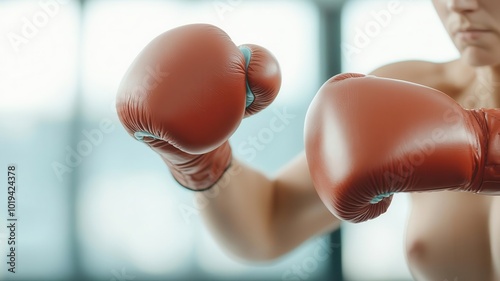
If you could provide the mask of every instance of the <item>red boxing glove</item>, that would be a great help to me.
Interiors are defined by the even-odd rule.
[[[375,218],[388,210],[394,192],[419,192],[444,190],[463,191],[493,195],[500,195],[500,117],[500,110],[492,109],[466,110],[446,94],[431,88],[407,82],[357,74],[342,74],[332,78],[324,84],[315,97],[307,113],[305,127],[305,142],[307,158],[314,184],[319,195],[329,210],[343,220],[360,222]]]
[[[264,48],[254,45],[236,46],[225,32],[214,26],[203,24],[194,24],[176,28],[159,35],[143,49],[127,71],[119,87],[116,105],[119,118],[123,125],[130,135],[147,144],[160,155],[178,182],[186,188],[199,191],[209,188],[218,181],[230,164],[232,156],[228,140],[239,125],[242,119],[263,109],[273,101],[279,91],[281,80],[279,65],[273,55]]]

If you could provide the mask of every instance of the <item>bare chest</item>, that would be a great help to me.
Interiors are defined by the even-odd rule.
[[[406,244],[409,267],[416,280],[446,280],[451,281],[480,280],[489,281],[500,280],[500,198],[489,197],[472,194],[451,192],[418,194],[412,195],[412,210],[407,230]]]

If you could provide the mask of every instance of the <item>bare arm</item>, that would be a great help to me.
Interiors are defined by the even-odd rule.
[[[341,222],[327,210],[319,198],[315,190],[310,177],[305,154],[301,153],[280,171],[275,179],[269,179],[260,172],[234,159],[231,167],[210,193],[197,193],[196,196],[205,197],[209,202],[202,210],[203,217],[210,230],[222,246],[238,257],[249,260],[267,260],[276,258],[290,251],[311,237],[337,229]]]
[[[335,230],[340,226],[340,220],[330,213],[319,198],[314,188],[309,172],[305,154],[301,153],[280,171],[276,178],[270,179],[266,177],[260,172],[234,159],[231,167],[226,173],[224,177],[210,193],[199,193],[195,196],[207,197],[209,203],[202,211],[203,216],[210,230],[222,246],[239,257],[250,260],[267,260],[276,258],[292,250],[306,240],[314,236]],[[413,81],[418,83],[427,84],[434,82],[428,80],[435,76],[427,73],[439,71],[435,64],[417,61],[408,61],[387,65],[374,70],[369,74],[373,75]]]

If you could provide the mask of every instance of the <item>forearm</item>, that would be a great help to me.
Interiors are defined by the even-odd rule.
[[[272,228],[272,217],[273,182],[261,173],[241,163],[237,159],[233,159],[231,166],[217,184],[207,191],[196,193],[199,202],[204,202],[203,206],[198,206],[207,226],[221,246],[233,254],[245,259],[257,260],[266,259],[273,247]]]
[[[340,227],[340,220],[329,211],[320,199],[313,185],[310,175],[305,153],[302,153],[283,168],[274,180],[274,202],[273,221],[274,232],[280,241],[279,246],[276,250],[281,255],[296,247],[311,237],[334,231]]]
[[[252,260],[267,260],[276,258],[290,251],[312,236],[338,228],[339,222],[324,206],[318,197],[310,182],[305,161],[304,157],[299,157],[282,170],[275,179],[269,179],[262,173],[235,160],[222,179],[210,191],[197,193],[196,196],[203,197],[201,201],[207,202],[201,210],[207,226],[222,246],[232,253],[242,258]]]

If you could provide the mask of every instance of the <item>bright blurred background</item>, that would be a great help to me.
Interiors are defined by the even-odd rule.
[[[348,1],[316,0],[260,0],[183,1],[179,0],[63,1],[49,0],[31,1],[5,0],[0,2],[0,168],[3,175],[11,163],[18,167],[17,212],[17,273],[7,272],[7,200],[6,177],[2,178],[0,197],[0,280],[372,280],[412,280],[405,259],[403,244],[406,218],[410,205],[406,195],[397,195],[388,213],[376,220],[360,224],[343,224],[340,232],[308,241],[291,253],[273,262],[261,264],[244,263],[223,252],[210,236],[193,201],[192,193],[178,186],[158,156],[128,136],[118,121],[114,107],[115,92],[125,71],[140,50],[157,35],[176,26],[198,22],[210,23],[224,29],[237,44],[252,43],[263,45],[274,53],[282,67],[283,83],[279,98],[261,114],[245,120],[231,140],[236,157],[272,176],[279,168],[303,149],[303,121],[309,103],[320,86],[329,77],[340,72],[368,72],[387,63],[411,59],[446,61],[458,56],[434,12],[430,0],[352,0]],[[243,148],[249,138],[256,137],[275,115],[277,110],[295,115],[283,131],[276,133],[262,148],[249,155]],[[328,259],[318,259],[318,250],[328,252]]]

